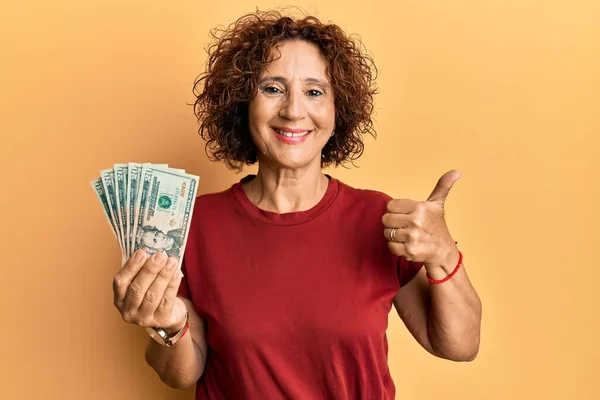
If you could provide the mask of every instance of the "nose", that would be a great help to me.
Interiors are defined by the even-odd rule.
[[[300,120],[305,117],[306,113],[304,106],[303,99],[301,91],[297,90],[289,90],[287,94],[283,99],[279,113],[280,117],[290,120]]]

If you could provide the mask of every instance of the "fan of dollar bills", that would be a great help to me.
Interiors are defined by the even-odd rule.
[[[186,244],[199,181],[199,176],[187,174],[184,170],[169,168],[167,164],[131,163],[114,164],[113,168],[101,170],[99,178],[90,182],[102,206],[105,215],[120,245],[123,264],[137,249],[144,249],[150,254],[164,250],[169,256],[178,257],[180,266]]]

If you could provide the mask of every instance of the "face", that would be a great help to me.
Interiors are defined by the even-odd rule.
[[[327,63],[316,45],[303,41],[289,41],[278,47],[281,55],[277,60],[268,65],[259,78],[257,96],[249,103],[249,125],[252,138],[258,149],[259,164],[273,164],[286,168],[294,169],[321,162],[321,151],[333,133],[335,120],[334,94],[326,73]],[[274,48],[274,58],[280,53]]]
[[[161,232],[157,231],[153,232],[149,231],[143,234],[141,238],[141,243],[146,247],[158,250],[168,249],[172,246],[174,242],[173,238],[165,235]]]

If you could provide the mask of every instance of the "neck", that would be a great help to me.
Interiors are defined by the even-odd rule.
[[[269,168],[263,167],[259,166],[256,178],[244,185],[245,192],[251,202],[261,209],[272,212],[283,213],[305,211],[315,206],[323,197],[327,190],[329,181],[320,168],[310,168],[299,170],[294,170],[279,168]]]

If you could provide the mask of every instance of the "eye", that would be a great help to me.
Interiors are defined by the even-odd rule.
[[[277,87],[273,86],[265,86],[267,87],[263,87],[262,91],[267,94],[277,94],[282,92]]]
[[[323,93],[322,92],[318,90],[312,89],[307,92],[308,95],[312,97],[317,97],[323,95]]]

